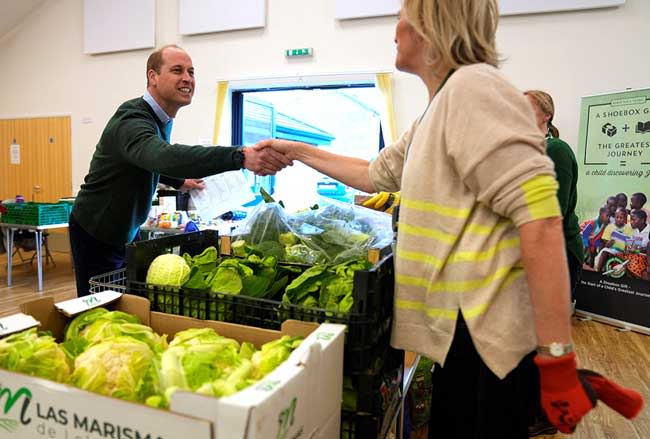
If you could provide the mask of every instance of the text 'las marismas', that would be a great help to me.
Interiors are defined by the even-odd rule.
[[[41,403],[35,401],[32,391],[26,387],[12,388],[0,382],[0,431],[6,431],[19,437],[25,437],[20,430],[25,428],[35,433],[32,437],[71,439],[164,439],[163,437],[140,431],[135,428],[76,413],[63,408]]]

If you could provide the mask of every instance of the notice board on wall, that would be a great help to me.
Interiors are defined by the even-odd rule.
[[[84,0],[84,54],[95,54],[149,48],[155,47],[155,0],[139,0],[135,1],[129,0]]]
[[[266,23],[266,0],[179,0],[179,34],[188,35],[264,27]]]
[[[393,15],[397,15],[401,5],[401,0],[358,0],[354,1],[346,0],[335,0],[335,18],[340,19],[350,19]]]
[[[524,0],[499,0],[500,15],[509,15],[537,13],[600,8],[618,6],[624,4],[626,0]]]

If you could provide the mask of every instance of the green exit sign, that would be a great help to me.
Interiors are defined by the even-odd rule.
[[[298,48],[296,49],[287,49],[285,52],[285,56],[288,57],[311,56],[313,55],[313,48]]]

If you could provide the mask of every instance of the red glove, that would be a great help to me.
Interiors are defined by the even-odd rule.
[[[559,358],[544,357],[537,355],[534,360],[540,371],[541,404],[550,422],[554,425],[563,433],[573,433],[580,419],[596,405],[596,400],[600,399],[606,404],[627,418],[632,418],[639,413],[643,405],[643,400],[640,394],[633,390],[622,387],[594,372],[586,370],[576,371],[575,353],[571,353]]]

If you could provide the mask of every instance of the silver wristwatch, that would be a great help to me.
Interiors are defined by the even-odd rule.
[[[565,344],[554,342],[549,345],[541,345],[537,347],[537,353],[557,358],[569,353],[573,351],[573,344]]]

